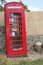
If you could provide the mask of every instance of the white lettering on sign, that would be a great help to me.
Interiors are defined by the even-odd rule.
[[[20,6],[9,6],[6,8],[10,9],[13,8],[11,9],[19,8],[23,8]]]

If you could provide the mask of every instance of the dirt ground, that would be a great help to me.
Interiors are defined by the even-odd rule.
[[[29,60],[34,60],[43,59],[43,54],[41,53],[42,54],[32,51],[34,52],[28,52],[28,57],[27,58],[31,59]]]

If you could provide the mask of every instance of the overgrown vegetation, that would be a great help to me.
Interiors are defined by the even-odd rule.
[[[0,11],[5,11],[1,9],[0,9]]]
[[[0,11],[4,11],[4,9],[0,4]]]
[[[2,52],[2,49],[0,49],[0,52]]]

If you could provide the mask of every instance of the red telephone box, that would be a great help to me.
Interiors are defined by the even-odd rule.
[[[5,4],[5,21],[6,35],[6,46],[7,56],[11,57],[22,56],[27,56],[27,52],[26,41],[26,33],[25,24],[25,20],[24,9],[24,5],[22,3],[16,2],[13,2]]]

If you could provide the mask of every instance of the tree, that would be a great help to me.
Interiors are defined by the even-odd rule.
[[[28,9],[27,5],[24,5],[25,10],[29,10]]]
[[[1,4],[6,3],[6,0],[0,0]]]
[[[7,4],[6,0],[0,0],[1,4],[0,5],[0,11],[3,11],[5,9],[3,7],[6,2]]]
[[[25,10],[29,10],[28,9],[27,5],[24,4],[24,5]],[[18,2],[22,3],[22,1],[21,0]]]
[[[22,1],[21,0],[18,2],[22,3]]]

